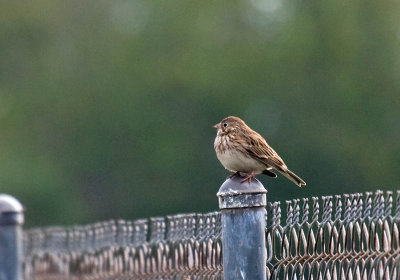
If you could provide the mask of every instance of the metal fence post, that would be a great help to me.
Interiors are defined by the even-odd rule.
[[[4,194],[0,194],[0,280],[22,280],[22,245],[22,225],[24,221],[23,208],[21,204],[14,197]]]
[[[246,182],[241,183],[242,177],[234,176],[223,183],[217,194],[222,217],[222,238],[223,260],[223,270],[224,280],[266,280],[266,264],[265,229],[266,225],[265,218],[266,195],[267,191],[257,179],[252,179],[250,183]]]

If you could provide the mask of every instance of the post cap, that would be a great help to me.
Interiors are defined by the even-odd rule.
[[[13,197],[9,195],[5,194],[0,194],[0,225],[15,224],[22,224],[23,222],[23,207],[19,201]]]
[[[236,175],[231,178],[228,178],[221,186],[217,194],[219,201],[219,209],[243,208],[247,208],[265,206],[266,204],[266,195],[267,191],[264,187],[261,182],[254,178],[249,182],[247,181],[242,183],[241,180],[244,179]]]

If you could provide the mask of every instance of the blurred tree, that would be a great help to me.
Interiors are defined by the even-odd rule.
[[[269,191],[269,201],[316,195],[372,190],[378,188],[393,189],[399,180],[400,120],[399,77],[399,3],[384,1],[312,1],[262,0],[240,1],[146,1],[142,0],[86,1],[67,1],[3,2],[0,8],[0,155],[0,190],[18,197],[27,208],[27,225],[82,223],[96,220],[122,217],[127,219],[180,212],[207,211],[217,208],[216,192],[228,173],[217,161],[212,148],[215,132],[211,126],[227,115],[237,115],[262,134],[284,159],[290,168],[307,181],[307,187],[299,189],[283,178],[274,180],[259,176]]]

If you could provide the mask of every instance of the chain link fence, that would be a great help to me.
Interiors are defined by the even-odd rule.
[[[266,231],[267,256],[266,266],[268,279],[391,279],[400,279],[400,191],[397,191],[395,205],[393,201],[393,194],[390,190],[384,194],[381,190],[373,194],[368,192],[363,195],[359,193],[348,195],[326,196],[321,199],[314,197],[311,201],[307,199],[286,201],[287,212],[286,219],[283,226],[281,220],[281,211],[279,203],[268,204],[268,225]]]
[[[118,220],[91,224],[84,226],[35,228],[24,231],[24,279],[97,279],[222,279],[223,272],[221,230],[221,216],[219,211],[205,214],[185,214],[131,221]],[[265,230],[266,246],[266,268],[267,279],[391,279],[400,279],[400,190],[395,195],[392,191],[383,192],[378,190],[374,193],[360,193],[298,199],[286,202],[285,219],[282,218],[280,202],[268,203],[265,214],[267,225]]]
[[[220,214],[214,212],[206,214],[185,214],[132,221],[118,220],[68,228],[60,227],[38,228],[25,231],[25,279],[221,279],[222,268]]]

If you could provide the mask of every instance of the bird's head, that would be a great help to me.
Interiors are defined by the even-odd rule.
[[[240,130],[244,128],[247,128],[247,126],[244,122],[244,121],[237,117],[231,116],[224,118],[222,121],[215,125],[213,127],[217,129],[217,134],[221,136],[221,135],[225,135]]]

